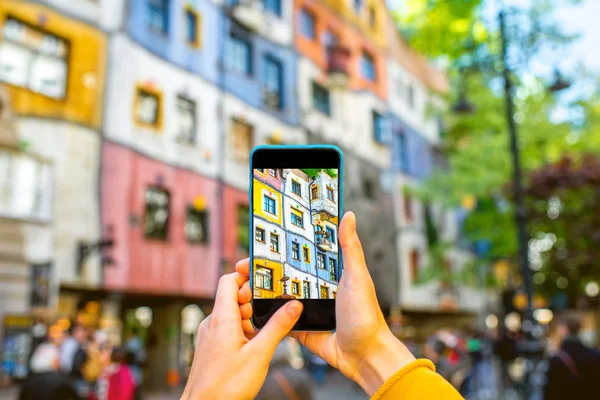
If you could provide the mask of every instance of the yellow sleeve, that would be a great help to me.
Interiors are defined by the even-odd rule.
[[[442,399],[446,400],[463,399],[460,395],[445,379],[435,372],[435,366],[431,361],[424,359],[418,359],[402,368],[386,381],[373,396],[370,400],[390,400],[394,399],[411,400],[437,400]]]

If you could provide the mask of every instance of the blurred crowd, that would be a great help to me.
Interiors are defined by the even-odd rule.
[[[23,383],[19,400],[47,399],[76,400],[141,400],[142,367],[146,358],[144,344],[134,329],[121,347],[112,345],[104,332],[100,330],[93,332],[83,325],[73,324],[67,332],[55,324],[48,329],[45,338],[34,347],[30,362],[30,375]]]

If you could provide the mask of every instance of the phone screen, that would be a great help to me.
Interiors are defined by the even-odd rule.
[[[331,319],[323,316],[323,310],[328,309],[329,317],[334,316],[334,306],[342,270],[338,240],[338,228],[340,216],[339,181],[340,172],[338,168],[252,168],[252,250],[253,302],[255,313],[254,323],[263,314],[270,314],[286,301],[296,298],[305,304],[305,313],[318,314],[305,318],[304,323],[317,324],[320,319],[328,322],[323,325],[331,325]]]

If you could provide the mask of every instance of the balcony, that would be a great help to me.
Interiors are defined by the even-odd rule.
[[[350,49],[344,46],[336,44],[337,45],[332,45],[327,48],[327,54],[328,66],[327,64],[329,87],[345,88],[348,86],[351,54]]]
[[[231,13],[236,22],[248,29],[255,32],[261,29],[264,23],[263,4],[261,0],[241,0],[233,2],[231,6]]]
[[[327,238],[323,237],[318,237],[316,240],[316,244],[318,249],[324,252],[331,250],[332,246],[332,245],[331,241]]]

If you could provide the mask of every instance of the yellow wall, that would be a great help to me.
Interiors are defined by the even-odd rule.
[[[253,214],[257,216],[282,226],[282,198],[281,193],[260,181],[254,178],[253,181]],[[267,212],[263,211],[263,189],[272,193],[272,198],[276,199],[277,215],[275,216]],[[280,240],[285,240],[285,238],[280,238]]]
[[[260,293],[257,297],[255,294],[255,298],[262,298],[264,299],[275,298],[275,297],[283,294],[283,284],[279,282],[283,275],[283,264],[263,259],[254,260],[254,264],[263,267],[268,268],[273,270],[273,291],[268,290],[264,289],[254,289]],[[287,282],[288,284],[287,293],[291,295],[291,280]]]
[[[343,18],[356,26],[358,26],[362,33],[366,35],[380,48],[386,48],[387,42],[385,24],[388,23],[386,6],[384,0],[362,0],[364,3],[359,15],[354,9],[353,0],[325,0],[325,3]],[[376,22],[373,27],[370,22],[370,14],[369,9],[373,6],[376,12]]]
[[[64,99],[58,100],[41,95],[19,87],[9,86],[9,93],[14,111],[18,114],[60,119],[78,123],[95,128],[100,128],[102,116],[106,58],[106,38],[103,32],[81,22],[63,16],[46,7],[20,0],[1,0],[0,5],[0,42],[2,28],[8,15],[68,41],[70,45],[69,54],[67,93]]]

